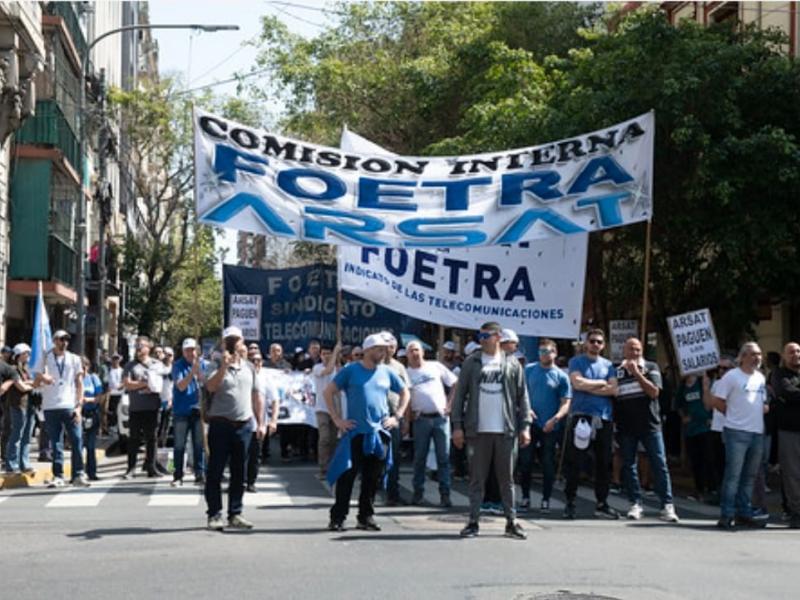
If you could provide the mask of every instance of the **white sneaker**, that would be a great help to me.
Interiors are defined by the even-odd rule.
[[[224,522],[221,515],[214,515],[216,516],[209,517],[207,523],[207,529],[214,531],[223,531],[224,527]]]
[[[173,479],[170,484],[170,486],[174,488],[177,487],[182,487],[183,485],[183,480],[181,479]]]
[[[627,514],[627,518],[633,520],[640,520],[643,515],[643,509],[640,503],[632,504]]]
[[[83,472],[72,479],[71,484],[75,487],[90,487],[90,483],[87,477]]]
[[[660,513],[660,520],[673,523],[678,523],[680,519],[677,515],[673,504],[666,504]]]
[[[66,486],[65,480],[61,477],[55,477],[48,483],[47,487],[50,489],[58,488],[62,488]]]

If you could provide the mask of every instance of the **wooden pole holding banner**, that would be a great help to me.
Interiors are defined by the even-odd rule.
[[[649,218],[646,223],[646,236],[645,245],[644,268],[643,298],[642,303],[642,313],[640,334],[643,348],[646,348],[647,340],[647,335],[646,331],[647,327],[648,307],[649,292],[650,272],[651,250],[652,218]]]

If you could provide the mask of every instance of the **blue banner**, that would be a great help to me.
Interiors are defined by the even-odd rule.
[[[298,345],[306,348],[313,338],[332,344],[336,342],[337,296],[337,274],[335,266],[317,265],[289,269],[269,270],[223,265],[224,319],[226,326],[233,324],[242,327],[246,340],[260,343],[262,353],[267,353],[270,343],[280,343],[288,355]],[[347,292],[342,292],[342,344],[360,345],[366,335],[377,331],[390,330],[399,340],[401,332],[422,336],[423,322],[390,310]]]

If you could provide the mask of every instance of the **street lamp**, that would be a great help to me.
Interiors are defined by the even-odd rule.
[[[88,44],[81,61],[81,74],[78,118],[79,124],[79,164],[80,193],[78,202],[77,221],[77,229],[79,240],[77,272],[78,285],[77,296],[77,348],[80,353],[84,354],[86,337],[85,322],[85,292],[86,282],[85,257],[87,249],[86,200],[83,188],[83,163],[86,147],[86,118],[85,114],[86,94],[86,80],[89,58],[91,51],[97,43],[114,34],[128,31],[162,29],[187,29],[207,32],[230,31],[240,30],[238,25],[176,24],[137,24],[123,26],[103,33]],[[104,326],[105,281],[105,267],[104,262],[98,264],[101,275],[100,282],[98,320],[100,335]],[[98,260],[105,261],[104,243],[101,237],[100,256]],[[98,357],[100,347],[98,339]]]

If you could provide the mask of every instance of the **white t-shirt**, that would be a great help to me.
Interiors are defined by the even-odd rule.
[[[314,388],[315,400],[315,404],[314,408],[315,412],[328,413],[327,405],[324,399],[323,393],[328,384],[332,381],[337,371],[335,367],[329,375],[321,375],[326,367],[323,363],[317,363],[312,369],[311,374]]]
[[[118,367],[114,368],[109,368],[108,381],[109,393],[112,395],[120,395],[123,393],[122,384],[122,379],[123,367]]]
[[[438,413],[443,416],[446,405],[446,398],[444,386],[450,387],[454,385],[457,380],[456,375],[441,363],[436,361],[425,361],[420,368],[407,367],[407,371],[410,381],[411,411],[417,413]]]
[[[280,399],[278,388],[274,380],[273,370],[261,368],[256,374],[256,387],[264,402],[264,412],[266,417],[269,418],[273,402]]]
[[[482,367],[479,388],[480,392],[478,406],[478,433],[504,433],[503,399],[502,380],[502,353],[494,356],[481,353]]]
[[[45,367],[46,373],[53,377],[54,383],[42,387],[42,404],[43,410],[74,409],[76,405],[76,379],[82,372],[82,363],[80,357],[68,351],[58,358],[51,351],[46,354]]]
[[[764,414],[763,409],[766,398],[766,383],[764,375],[759,370],[750,375],[737,368],[727,372],[719,381],[715,388],[715,396],[726,399],[725,427],[732,429],[762,434],[764,430]]]
[[[712,415],[711,428],[712,431],[719,432],[721,433],[725,426],[725,415],[716,409],[713,409]],[[720,380],[718,379],[713,382],[711,388],[711,392],[712,396],[718,396],[717,389],[717,385]]]

